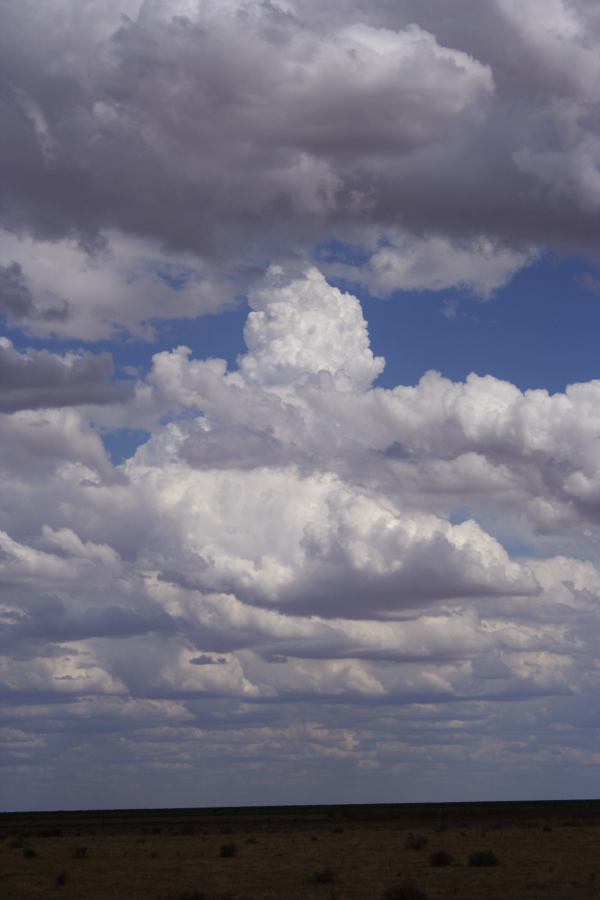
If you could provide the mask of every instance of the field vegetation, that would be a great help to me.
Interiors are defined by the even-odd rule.
[[[600,801],[580,802],[201,809],[0,814],[0,882],[5,900],[33,900],[47,898],[99,900],[308,900],[506,900],[596,900],[600,895]]]

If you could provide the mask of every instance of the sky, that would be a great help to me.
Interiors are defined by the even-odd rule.
[[[0,806],[3,810],[576,798],[597,797],[600,760],[600,357],[600,7],[590,0],[330,0],[0,0]]]

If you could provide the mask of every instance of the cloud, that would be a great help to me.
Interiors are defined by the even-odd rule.
[[[83,339],[89,341],[122,337],[124,331],[143,339],[151,339],[154,335],[153,320],[196,317],[234,304],[237,286],[188,254],[166,253],[154,242],[144,241],[114,232],[106,232],[98,242],[90,247],[70,238],[57,241],[37,240],[5,231],[0,236],[0,258],[6,260],[6,265],[0,267],[0,312],[4,312],[10,324],[17,324],[24,332],[39,338]]]
[[[0,110],[6,141],[2,150],[4,311],[36,335],[55,333],[96,340],[121,327],[143,335],[148,319],[201,314],[222,307],[253,284],[269,263],[303,259],[331,236],[359,247],[371,260],[362,278],[374,294],[461,286],[486,297],[544,247],[592,253],[597,214],[595,176],[598,138],[595,91],[597,63],[592,44],[600,24],[589,4],[556,2],[541,18],[536,3],[496,2],[481,8],[462,0],[451,17],[436,2],[373,3],[368,10],[340,0],[323,11],[308,0],[288,3],[229,3],[113,2],[83,15],[75,0],[57,0],[38,8],[26,3],[3,9],[3,74],[10,86]]]
[[[581,688],[600,583],[593,559],[596,533],[596,383],[573,386],[563,395],[525,392],[489,376],[455,384],[432,372],[413,388],[384,389],[370,386],[382,363],[372,355],[357,299],[332,287],[315,271],[288,275],[275,269],[254,292],[247,330],[248,349],[237,370],[229,373],[223,360],[194,360],[187,351],[162,352],[126,406],[128,422],[143,419],[154,434],[122,467],[112,468],[83,410],[28,410],[3,417],[1,578],[5,587],[3,643],[18,659],[38,661],[15,669],[5,685],[13,700],[114,695],[160,700],[227,697],[236,702],[284,703],[311,698],[377,698],[383,703],[454,702],[566,695]],[[512,555],[501,543],[505,528],[529,550]]]
[[[31,295],[24,278],[22,267],[14,261],[8,265],[0,267],[0,302],[2,310],[11,320],[19,320],[24,318],[33,311],[33,303]]]
[[[132,395],[132,386],[125,383],[117,384],[108,382],[113,373],[113,363],[110,354],[70,353],[60,356],[45,350],[28,350],[22,354],[16,350],[7,338],[0,338],[0,412],[11,413],[20,410],[70,406],[86,404],[111,404],[125,401]]]
[[[597,12],[589,2],[458,2],[451,9],[435,0],[299,2],[122,0],[84,6],[72,0],[2,6],[0,146],[0,312],[15,338],[0,344],[0,687],[8,752],[7,805],[124,805],[252,801],[294,801],[388,799],[391,784],[408,799],[466,799],[455,790],[548,792],[542,776],[576,794],[583,768],[597,763],[597,658],[600,514],[599,381],[577,384],[553,395],[477,374],[457,383],[430,371],[414,386],[378,387],[384,361],[373,354],[358,299],[326,281],[333,274],[376,295],[458,288],[487,298],[546,248],[593,253],[597,224]],[[234,369],[183,346],[155,353],[150,370],[125,386],[114,380],[110,354],[57,349],[55,343],[153,337],[158,323],[215,313],[247,296],[246,349]],[[100,437],[101,429],[146,428],[151,438],[120,466],[112,465]],[[17,331],[52,344],[50,349],[23,349]]]
[[[415,238],[401,233],[394,236],[387,234],[370,255],[367,265],[359,266],[337,263],[326,265],[326,271],[339,277],[366,286],[374,296],[388,296],[397,291],[439,291],[456,287],[468,290],[479,296],[486,298],[509,281],[512,276],[535,259],[535,252],[516,252],[504,246],[497,246],[489,239],[481,238],[466,242],[453,242],[442,236]]]
[[[116,4],[85,24],[70,1],[42,10],[6,11],[5,68],[18,88],[4,109],[14,135],[2,162],[13,184],[3,210],[17,227],[46,220],[46,236],[62,236],[74,229],[92,233],[107,226],[161,240],[208,255],[222,254],[221,241],[246,242],[250,223],[261,221],[259,229],[276,242],[280,228],[297,230],[296,219],[317,233],[328,214],[365,204],[365,186],[350,184],[357,155],[404,154],[444,139],[447,128],[493,89],[490,69],[460,51],[440,46],[433,35],[414,25],[399,29],[381,28],[359,21],[319,30],[297,13],[266,4],[187,4],[183,15],[167,3],[142,3],[137,16],[129,3],[121,17]],[[69,69],[49,78],[41,60],[67,54],[71,59]],[[165,221],[163,199],[178,212]],[[22,47],[18,60],[12,51],[16,42]],[[28,180],[38,184],[36,193],[27,187]],[[54,201],[61,190],[61,212]],[[342,165],[349,149],[349,165]]]
[[[367,388],[383,370],[385,360],[373,357],[359,302],[351,295],[345,295],[328,284],[322,274],[313,268],[302,277],[290,282],[281,269],[271,268],[263,285],[249,295],[251,311],[243,335],[249,352],[240,359],[240,371],[245,379],[275,389],[296,388],[307,379],[323,373],[331,378],[336,387],[359,390]]]

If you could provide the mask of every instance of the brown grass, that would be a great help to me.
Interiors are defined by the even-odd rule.
[[[15,900],[50,898],[102,900],[193,900],[377,900],[397,896],[409,888],[431,900],[556,900],[596,900],[600,895],[600,803],[549,804],[468,804],[425,806],[333,807],[227,810],[177,810],[92,813],[10,814],[0,815],[0,880],[3,896]],[[492,866],[469,865],[470,858],[484,850],[493,852],[499,864]],[[430,849],[453,857],[452,865],[432,865]],[[410,833],[428,839],[420,853],[411,848]],[[223,846],[236,845],[233,856],[222,855]],[[35,847],[35,857],[23,853],[23,847]]]

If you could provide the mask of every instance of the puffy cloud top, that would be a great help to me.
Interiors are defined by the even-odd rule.
[[[360,305],[356,298],[329,285],[318,270],[311,268],[300,279],[290,280],[279,267],[272,267],[262,285],[251,292],[249,302],[253,311],[249,314],[243,335],[249,352],[240,359],[240,369],[245,378],[273,389],[296,386],[312,376],[329,375],[337,388],[365,390],[384,369],[384,359],[374,357],[370,349],[367,329]]]

